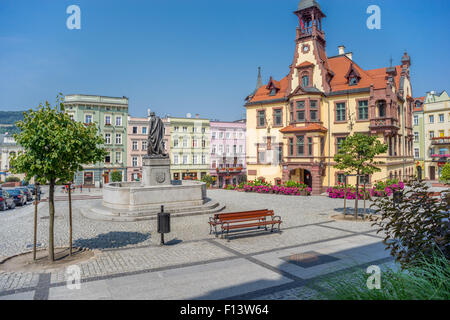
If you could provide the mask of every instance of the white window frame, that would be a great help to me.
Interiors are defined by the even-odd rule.
[[[120,133],[116,133],[115,140],[115,144],[119,144],[118,145],[122,144],[122,134]]]
[[[105,143],[106,145],[110,145],[111,143],[111,133],[105,133]]]
[[[122,126],[122,116],[116,116],[115,119],[115,125],[118,126]]]

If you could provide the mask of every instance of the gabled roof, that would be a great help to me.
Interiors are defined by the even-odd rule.
[[[275,95],[271,96],[269,87],[267,86],[260,87],[249,102],[259,102],[269,100],[275,100],[286,97],[285,96],[288,88],[288,78],[286,75],[286,77],[280,80],[281,81],[276,81],[272,79],[273,84],[275,84],[278,89],[279,89]]]

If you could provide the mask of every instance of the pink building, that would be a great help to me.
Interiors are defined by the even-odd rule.
[[[233,122],[227,122],[211,121],[210,124],[210,164],[210,174],[215,180],[213,186],[220,187],[224,187],[229,184],[237,184],[244,180],[246,175],[246,126],[245,119]]]
[[[142,157],[147,155],[147,145],[149,120],[146,116],[141,118],[128,116],[128,141],[127,164],[127,181],[140,181],[142,178],[142,164],[143,162]],[[167,119],[162,119],[165,125],[165,135],[164,142],[167,152],[169,152],[170,144],[167,142],[170,141],[170,129],[167,125]]]

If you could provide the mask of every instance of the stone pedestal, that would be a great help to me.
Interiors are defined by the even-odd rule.
[[[154,157],[144,156],[143,159],[142,185],[142,186],[146,187],[155,186],[163,186],[171,184],[170,169],[170,157]]]

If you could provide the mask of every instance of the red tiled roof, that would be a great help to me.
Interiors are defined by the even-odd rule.
[[[330,83],[332,92],[340,91],[364,88],[367,88],[373,85],[375,89],[385,88],[387,84],[387,68],[382,68],[370,70],[364,70],[357,64],[346,56],[342,55],[327,59],[323,51],[322,55],[325,56],[325,68],[335,74]],[[256,102],[279,99],[287,96],[288,82],[288,77],[286,77],[279,81],[271,80],[279,89],[276,95],[272,96],[270,95],[270,91],[267,86],[260,87],[249,102]],[[360,78],[359,82],[355,85],[350,86],[346,77],[348,74],[351,67],[359,74]],[[394,80],[397,90],[399,90],[402,67],[400,66],[395,66],[396,74]],[[303,67],[310,66],[311,62],[305,61],[296,67]]]
[[[305,67],[314,66],[314,64],[308,61],[306,61],[302,63],[295,67],[297,68],[301,68]]]
[[[305,126],[297,127],[295,125],[291,125],[284,128],[280,130],[280,132],[285,133],[292,133],[311,132],[327,132],[327,129],[319,124],[315,123],[312,123]]]

